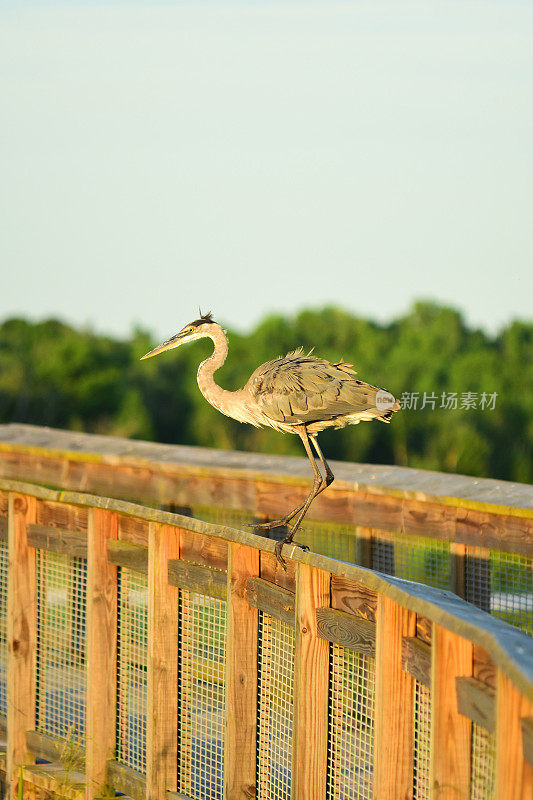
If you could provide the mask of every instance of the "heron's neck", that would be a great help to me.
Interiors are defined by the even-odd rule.
[[[232,399],[235,393],[223,389],[215,383],[213,376],[216,371],[223,365],[226,359],[228,351],[228,342],[225,334],[221,327],[216,324],[211,324],[209,336],[212,340],[214,344],[214,350],[211,356],[202,362],[198,369],[197,376],[197,380],[200,390],[208,402],[218,410],[227,415],[232,416],[230,412],[232,405]]]

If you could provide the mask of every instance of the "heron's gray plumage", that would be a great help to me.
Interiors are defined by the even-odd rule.
[[[246,386],[261,411],[273,427],[288,432],[296,432],[293,426],[305,424],[309,433],[317,433],[328,427],[340,428],[347,424],[357,424],[361,421],[375,418],[388,422],[391,416],[388,410],[379,410],[376,406],[376,394],[380,389],[356,378],[356,374],[351,365],[343,362],[332,363],[309,354],[305,355],[300,349],[261,365],[254,371]]]
[[[223,389],[214,382],[214,373],[226,360],[228,348],[225,332],[213,319],[210,313],[190,323],[177,334],[142,357],[147,358],[197,339],[207,337],[212,339],[214,346],[212,355],[200,364],[197,377],[199,388],[206,399],[222,413],[236,420],[258,426],[268,426],[280,431],[299,435],[312,465],[315,478],[313,488],[305,501],[280,519],[257,525],[264,528],[280,526],[294,520],[288,536],[277,547],[276,551],[281,562],[281,547],[284,542],[290,542],[314,498],[332,482],[333,475],[321,451],[316,438],[318,433],[328,427],[337,428],[374,419],[387,422],[400,407],[398,402],[384,390],[358,379],[352,365],[341,361],[333,363],[304,352],[301,348],[259,366],[242,389],[232,392]],[[324,478],[317,467],[311,447],[313,447],[325,471]]]

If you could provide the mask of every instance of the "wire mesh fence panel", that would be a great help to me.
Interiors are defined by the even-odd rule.
[[[8,656],[7,639],[7,582],[8,578],[7,574],[8,562],[8,545],[4,542],[0,542],[0,714],[6,715],[7,711],[7,697],[6,693],[7,681],[7,660]]]
[[[317,522],[305,519],[297,533],[296,538],[298,542],[307,546],[314,552],[353,563],[358,563],[358,544],[356,527],[337,523],[331,523]]]
[[[451,572],[451,560],[449,543],[429,537],[418,536],[374,530],[372,541],[372,568],[383,573],[397,576],[438,588],[446,589],[450,588]]]
[[[482,727],[474,723],[472,727],[471,777],[470,800],[493,800],[495,791],[495,735],[490,733]]]
[[[373,790],[375,663],[373,658],[334,644],[330,648],[330,700],[328,762],[328,800],[373,800]]]
[[[394,534],[383,531],[373,531],[371,546],[371,563],[372,569],[381,572],[385,574],[394,575],[395,566],[394,559]]]
[[[451,564],[449,543],[434,538],[401,534],[395,534],[394,539],[394,574],[399,577],[425,584],[437,588],[448,589],[450,585]]]
[[[490,610],[492,614],[512,624],[533,635],[533,558],[499,551],[490,551],[490,571],[491,585]]]
[[[178,790],[195,800],[221,800],[223,792],[225,695],[226,632],[226,601],[180,589],[179,615],[178,724]]]
[[[36,727],[39,731],[64,738],[73,742],[81,742],[85,735],[86,687],[85,658],[85,629],[87,561],[83,558],[37,550],[37,614],[36,618],[37,636],[36,680]]]
[[[466,555],[465,576],[466,600],[532,635],[533,633],[533,558],[526,556],[499,551],[468,547]]]
[[[260,611],[259,618],[259,683],[258,688],[259,702],[257,768],[257,787],[259,800],[291,800],[291,771],[293,724],[294,651],[295,647],[294,629],[285,623]]]
[[[413,748],[413,800],[430,800],[430,745],[431,723],[431,697],[430,690],[423,684],[415,679],[414,703]]]
[[[118,761],[144,774],[146,770],[146,724],[147,702],[147,647],[148,625],[148,595],[147,576],[132,570],[120,567],[118,575],[118,620],[117,643],[117,709],[116,752]]]
[[[196,506],[191,510],[191,516],[197,519],[215,524],[225,525],[240,530],[250,530],[250,525],[254,519],[254,515],[252,511],[228,508]]]

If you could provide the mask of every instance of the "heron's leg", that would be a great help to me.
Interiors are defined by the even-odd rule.
[[[318,496],[321,493],[333,482],[334,476],[328,464],[325,459],[317,441],[316,434],[309,437],[324,468],[325,473],[325,477],[321,479],[321,483],[314,497]],[[278,527],[285,525],[293,519],[304,507],[307,501],[305,500],[295,508],[279,519],[263,523],[254,523],[253,528],[268,529]],[[314,456],[311,462],[315,465]]]
[[[326,488],[334,481],[334,475],[324,457],[317,440],[316,435],[312,436],[309,436],[324,469],[325,473],[324,485],[320,487],[320,491],[316,494],[323,492],[322,491]]]
[[[294,535],[313,500],[322,489],[322,485],[326,483],[327,478],[323,478],[319,470],[309,443],[310,438],[304,425],[297,429],[313,468],[314,476],[313,486],[305,502],[291,512],[291,518],[296,517],[296,522],[292,525],[288,536],[283,540],[276,543],[275,550],[276,555],[279,561],[283,564],[285,563],[281,555],[282,548],[284,544],[292,542]]]

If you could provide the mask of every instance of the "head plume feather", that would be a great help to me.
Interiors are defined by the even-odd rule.
[[[207,314],[202,314],[200,307],[199,312],[200,315],[198,319],[189,324],[196,327],[206,323],[210,323],[214,324],[216,322],[213,318],[211,310]]]

